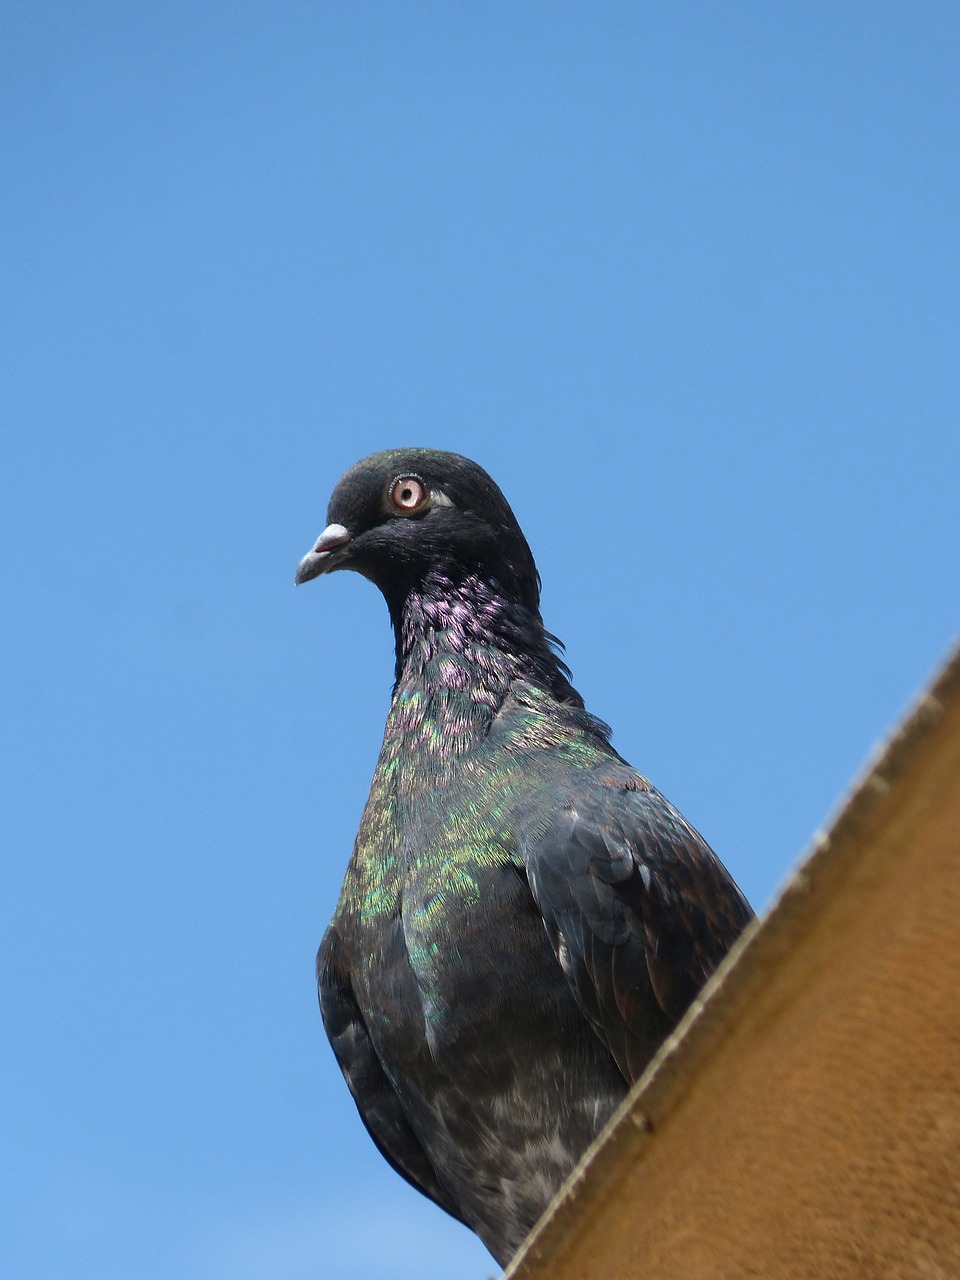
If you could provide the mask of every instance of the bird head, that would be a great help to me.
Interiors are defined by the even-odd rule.
[[[374,582],[393,606],[435,572],[451,580],[473,573],[495,583],[507,597],[536,613],[539,607],[539,579],[533,557],[513,512],[496,484],[479,465],[458,454],[420,448],[406,448],[375,453],[355,464],[337,483],[329,503],[326,527],[296,570],[297,585],[338,569],[354,569]]]

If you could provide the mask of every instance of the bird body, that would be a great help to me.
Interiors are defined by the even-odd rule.
[[[387,599],[397,641],[396,681],[378,764],[338,904],[317,958],[321,1009],[329,1039],[366,1125],[381,1151],[400,1173],[479,1234],[498,1261],[505,1265],[745,924],[751,910],[718,860],[679,813],[611,748],[608,728],[586,712],[538,612],[539,583],[531,554],[512,512],[486,472],[456,454],[400,449],[366,459],[345,475],[331,499],[328,527],[298,569],[298,581],[347,566],[375,580]]]

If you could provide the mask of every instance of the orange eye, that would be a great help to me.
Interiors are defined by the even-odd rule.
[[[419,510],[428,496],[425,488],[421,481],[415,477],[408,477],[397,479],[391,488],[390,495],[391,500],[398,511],[409,513]]]

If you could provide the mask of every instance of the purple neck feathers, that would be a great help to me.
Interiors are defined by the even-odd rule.
[[[553,647],[557,642],[544,629],[540,615],[505,597],[497,585],[472,574],[454,580],[442,571],[434,571],[406,595],[396,610],[392,610],[396,644],[396,689],[418,687],[428,695],[457,690],[496,714],[514,680],[528,681],[544,688],[562,701],[582,706],[582,702],[568,681],[568,671]]]

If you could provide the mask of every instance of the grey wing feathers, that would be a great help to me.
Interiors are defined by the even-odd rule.
[[[628,1082],[636,1079],[750,919],[750,906],[715,855],[682,816],[649,784],[635,775],[624,783],[569,787],[546,823],[540,822],[521,840],[520,853],[551,942],[586,1017],[609,1048]]]
[[[332,924],[326,932],[317,957],[318,990],[323,1023],[335,1055],[365,1126],[380,1152],[395,1170],[454,1217],[461,1217],[440,1182],[428,1157],[409,1123],[396,1093],[380,1062],[350,984],[348,971],[342,962],[341,943]]]

